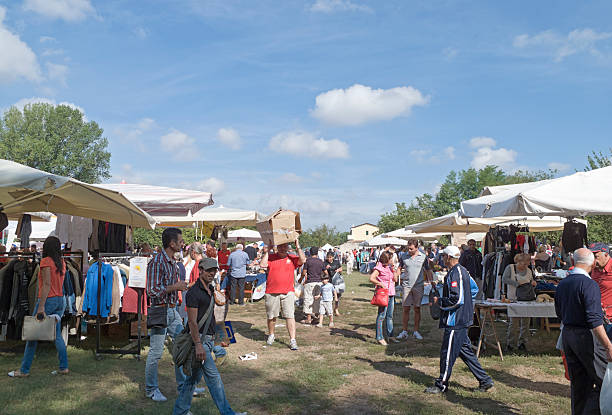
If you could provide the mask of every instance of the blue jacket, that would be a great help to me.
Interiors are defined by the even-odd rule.
[[[471,277],[467,269],[458,264],[450,269],[444,280],[442,297],[439,299],[442,313],[440,320],[440,328],[456,328],[454,329],[466,328],[472,325],[474,310],[473,300],[476,296],[478,292],[478,287],[475,281]]]

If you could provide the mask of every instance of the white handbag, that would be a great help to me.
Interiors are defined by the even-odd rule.
[[[45,316],[44,320],[39,320],[34,316],[25,316],[24,318],[22,334],[22,340],[27,341],[56,341],[56,329],[57,321],[55,317]]]

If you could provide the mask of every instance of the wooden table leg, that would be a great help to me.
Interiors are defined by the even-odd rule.
[[[491,307],[489,314],[490,319],[493,332],[496,343],[499,353],[501,359],[503,362],[503,355],[502,350],[496,330],[495,326],[494,317],[494,311]]]
[[[483,308],[479,307],[478,309],[477,316],[480,329],[479,337],[476,355],[477,359],[479,356],[484,337],[484,331],[486,320],[486,313],[484,318],[482,318],[481,313],[483,309]],[[485,313],[488,311],[485,308]]]

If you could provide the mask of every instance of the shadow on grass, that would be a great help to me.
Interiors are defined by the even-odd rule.
[[[551,382],[547,382],[533,381],[529,379],[513,375],[509,373],[489,368],[487,372],[493,377],[495,381],[502,382],[508,386],[547,394],[566,398],[570,395],[569,386]]]
[[[237,320],[231,320],[232,326],[235,332],[247,338],[258,342],[265,341],[266,337],[265,332],[260,329],[253,327],[253,324],[248,322]]]
[[[331,328],[330,331],[330,335],[333,336],[341,336],[347,338],[351,338],[359,340],[364,342],[368,342],[370,340],[366,336],[354,330],[345,329],[339,328]]]
[[[495,415],[500,414],[519,414],[518,410],[503,403],[490,398],[476,396],[467,398],[454,392],[451,388],[443,395],[448,401],[462,406],[472,411],[479,413]],[[433,381],[432,377],[416,369],[410,367],[410,363],[406,363],[389,361],[378,361],[356,357],[356,360],[368,363],[376,370],[388,374],[406,379],[425,388],[432,385]],[[458,389],[470,390],[459,385]],[[457,387],[455,384],[450,386]]]

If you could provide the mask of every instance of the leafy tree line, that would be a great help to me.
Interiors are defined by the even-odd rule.
[[[323,224],[317,227],[303,231],[300,237],[300,245],[303,247],[308,247],[315,246],[320,247],[328,243],[333,246],[337,246],[347,241],[348,232],[341,232],[337,231],[336,227]]]
[[[10,160],[51,173],[71,177],[87,183],[98,183],[110,176],[110,153],[107,149],[109,141],[103,136],[103,130],[95,121],[87,121],[80,110],[64,105],[53,105],[46,103],[35,103],[27,105],[21,110],[15,107],[8,109],[0,118],[0,158]]]
[[[471,168],[458,171],[451,171],[437,193],[433,194],[427,193],[416,197],[414,201],[408,206],[404,203],[396,203],[396,210],[382,215],[378,223],[381,233],[389,232],[405,226],[455,212],[459,209],[462,201],[478,197],[484,187],[528,182],[552,178],[557,171],[520,171],[510,174],[495,166],[490,165],[480,169]]]
[[[520,171],[510,174],[505,172],[496,166],[487,166],[481,169],[472,168],[459,171],[451,171],[447,176],[439,191],[435,194],[426,193],[417,197],[409,206],[404,203],[396,203],[395,210],[384,214],[380,217],[378,224],[381,233],[392,231],[411,224],[417,223],[457,211],[460,207],[461,201],[476,198],[486,186],[493,186],[537,181],[553,178],[557,172],[553,170],[545,171]],[[612,215],[595,215],[584,218],[588,221],[588,235],[590,241],[600,241],[612,243]],[[584,170],[587,171],[612,165],[612,147],[609,154],[593,151],[587,158],[587,164]],[[561,232],[551,232],[544,235],[547,239],[556,243],[560,237]]]

